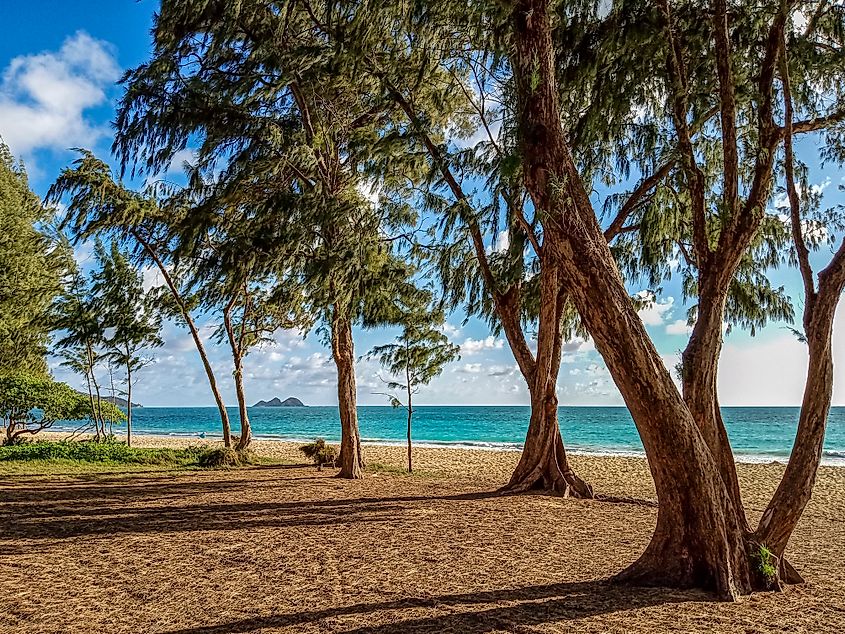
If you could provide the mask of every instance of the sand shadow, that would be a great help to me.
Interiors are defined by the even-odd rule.
[[[570,621],[597,615],[633,610],[644,607],[689,601],[707,601],[707,595],[695,592],[681,592],[662,589],[628,588],[611,585],[603,581],[586,581],[426,597],[413,597],[385,602],[355,604],[349,606],[251,618],[210,625],[168,631],[161,634],[238,634],[277,628],[293,628],[332,619],[331,630],[351,634],[394,634],[409,633],[513,631],[517,628],[561,621]],[[398,612],[387,616],[390,622],[379,625],[363,625],[378,613]],[[436,610],[444,613],[418,617],[420,609]],[[411,610],[415,618],[402,620],[402,611]],[[344,626],[343,617],[352,617],[348,625]],[[507,605],[491,607],[495,603],[507,603]]]
[[[240,531],[245,529],[268,527],[276,528],[385,522],[394,520],[417,505],[435,501],[464,501],[497,497],[496,492],[472,492],[463,494],[371,497],[273,502],[239,502],[237,492],[252,485],[248,480],[205,479],[188,481],[176,479],[165,482],[149,478],[111,482],[102,485],[84,484],[60,485],[31,482],[28,487],[0,488],[0,544],[5,544],[4,553],[10,554],[17,540],[55,540],[119,534],[181,533],[196,531]],[[296,487],[300,479],[325,480],[327,487],[337,481],[330,478],[308,478],[286,477],[272,482],[273,488]],[[184,504],[195,496],[221,493],[225,495],[202,503]]]

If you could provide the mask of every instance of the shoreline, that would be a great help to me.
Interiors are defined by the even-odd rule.
[[[522,451],[522,443],[475,441],[430,441],[420,440],[413,443],[413,449],[498,453],[516,455]],[[133,430],[133,438],[144,446],[141,438],[152,440],[152,447],[184,447],[194,443],[185,443],[181,440],[191,440],[210,445],[222,442],[222,435],[202,432],[176,432],[165,434],[153,431]],[[646,461],[645,451],[604,449],[590,449],[569,446],[567,450],[567,455],[588,458],[618,458]],[[734,452],[736,464],[759,465],[775,465],[786,466],[789,455],[755,454],[746,454]],[[271,443],[293,447],[312,442],[314,438],[284,437],[280,436],[255,434],[252,441],[260,444]],[[408,446],[404,440],[379,439],[370,439],[362,438],[361,444],[365,447],[400,448],[404,449]],[[68,438],[74,431],[54,428],[37,435],[52,440]],[[820,464],[825,467],[840,468],[845,467],[845,455],[823,457]],[[125,430],[119,429],[116,436],[119,440],[125,436]],[[331,444],[338,444],[340,440],[326,439]],[[78,434],[76,438],[84,438],[91,434]],[[171,445],[168,441],[175,441]]]

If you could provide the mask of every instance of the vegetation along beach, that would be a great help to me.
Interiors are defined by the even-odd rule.
[[[842,632],[845,628],[845,314],[838,310],[845,284],[845,6],[840,0],[136,0],[35,1],[4,7],[0,61],[0,633],[41,633],[484,632]]]

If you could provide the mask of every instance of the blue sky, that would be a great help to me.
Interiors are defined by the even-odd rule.
[[[108,158],[114,103],[121,90],[115,83],[122,71],[147,59],[152,14],[158,2],[127,0],[37,1],[13,5],[4,0],[4,38],[0,39],[0,134],[27,166],[33,190],[43,195],[61,168],[74,159],[69,147],[88,147],[104,158]],[[801,402],[807,351],[782,324],[772,324],[753,338],[737,329],[726,337],[719,384],[722,405],[792,405]],[[462,348],[462,357],[419,394],[420,404],[527,404],[527,391],[505,342],[474,320],[463,326],[463,314],[451,315],[445,331]],[[336,403],[334,369],[328,352],[312,334],[304,339],[300,333],[279,332],[274,344],[247,357],[247,392],[249,401],[294,395],[311,405]],[[147,406],[213,405],[205,378],[187,331],[169,323],[164,330],[165,346],[156,353],[157,363],[144,371],[135,389],[136,400]],[[619,405],[622,401],[591,342],[569,343],[559,378],[560,403],[575,405]],[[669,368],[686,342],[685,312],[677,280],[671,280],[653,306],[640,314]],[[812,167],[812,182],[823,188],[827,203],[839,202],[840,172],[821,168],[813,157],[817,140],[808,137],[798,144],[799,156]],[[360,403],[381,405],[379,370],[373,363],[362,362],[358,370]],[[227,350],[210,342],[211,354],[228,403],[235,404]],[[356,349],[359,355],[390,338],[393,332],[356,332]],[[773,283],[787,285],[800,311],[799,280],[794,271],[772,271]],[[836,320],[835,361],[845,358],[845,317]],[[834,403],[845,403],[842,372],[837,370]],[[56,376],[80,387],[81,381],[55,364]],[[153,270],[145,275],[149,284],[161,284]],[[84,245],[77,252],[82,262],[91,256]],[[642,289],[633,283],[631,292]]]

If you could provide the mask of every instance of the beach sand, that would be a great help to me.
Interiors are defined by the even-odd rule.
[[[654,505],[581,501],[543,495],[497,496],[519,456],[516,452],[415,448],[415,477],[393,473],[404,465],[404,447],[365,446],[365,457],[372,470],[362,481],[342,481],[303,465],[295,444],[258,440],[256,453],[293,463],[251,469],[54,476],[7,476],[0,479],[0,632],[147,632],[190,634],[244,632],[840,632],[845,628],[845,468],[823,467],[812,499],[787,554],[809,582],[780,594],[760,593],[732,604],[716,603],[706,593],[613,587],[603,581],[636,558],[647,543],[656,518]],[[655,496],[645,461],[640,458],[572,456],[573,466],[601,493],[653,502]],[[784,467],[777,464],[740,464],[739,474],[751,522],[758,518]],[[137,446],[180,446],[214,443],[197,439],[136,436]]]

